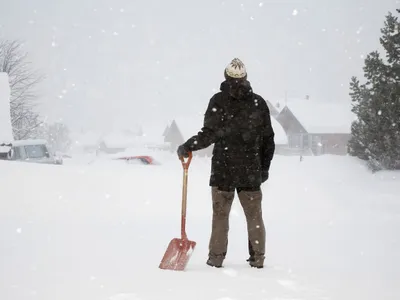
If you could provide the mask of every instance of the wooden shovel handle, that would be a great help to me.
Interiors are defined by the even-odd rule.
[[[181,221],[181,237],[183,240],[187,240],[186,227],[186,219],[187,199],[187,193],[188,173],[188,169],[192,159],[192,152],[189,152],[189,156],[187,162],[185,162],[184,158],[180,157],[181,163],[182,161],[183,171],[183,181],[182,198],[182,202]]]
[[[192,152],[189,152],[189,156],[187,161],[185,162],[184,158],[182,156],[178,158],[181,160],[183,168],[186,169],[188,169],[190,165],[192,158]]]

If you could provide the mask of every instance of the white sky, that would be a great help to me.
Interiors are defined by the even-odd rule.
[[[240,57],[246,65],[254,90],[266,99],[273,100],[284,97],[286,89],[289,97],[302,97],[308,93],[312,99],[335,101],[349,101],[349,82],[352,75],[362,75],[363,59],[368,53],[379,48],[379,38],[385,15],[390,11],[395,12],[399,1],[391,0],[276,0],[272,1],[160,0],[133,1],[129,0],[0,0],[0,38],[23,40],[31,61],[47,78],[40,87],[40,110],[52,120],[62,119],[74,129],[102,129],[106,127],[129,127],[131,123],[160,122],[187,113],[203,113],[212,94],[218,89],[223,77],[223,70],[233,57]]]

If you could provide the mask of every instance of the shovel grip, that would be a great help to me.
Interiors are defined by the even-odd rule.
[[[192,158],[192,152],[189,152],[189,156],[186,162],[185,163],[184,157],[181,156],[181,157],[178,158],[181,160],[182,165],[184,169],[188,169],[190,165]]]

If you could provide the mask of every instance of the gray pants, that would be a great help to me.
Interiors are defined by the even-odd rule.
[[[212,231],[209,246],[209,257],[218,263],[222,263],[225,258],[227,252],[229,225],[229,217],[235,193],[235,189],[226,191],[212,186],[212,200],[213,208]],[[249,248],[249,253],[252,258],[262,265],[265,257],[265,247],[266,237],[265,228],[262,215],[262,208],[261,204],[262,200],[262,194],[261,189],[255,190],[238,189],[238,196],[246,217],[247,225]]]

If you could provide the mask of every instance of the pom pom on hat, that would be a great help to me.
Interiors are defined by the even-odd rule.
[[[234,58],[228,65],[225,69],[225,73],[224,71],[225,77],[226,79],[230,78],[237,79],[246,79],[247,77],[247,72],[244,64],[240,59],[236,58]]]

